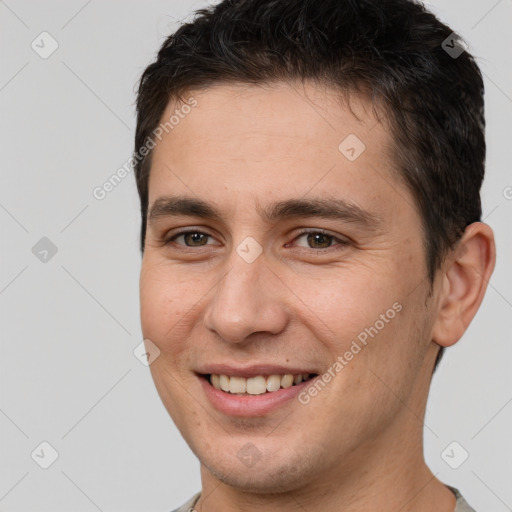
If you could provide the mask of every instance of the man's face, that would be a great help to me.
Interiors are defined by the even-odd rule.
[[[154,150],[149,186],[149,214],[140,285],[143,335],[158,347],[160,354],[150,367],[158,392],[181,433],[201,461],[205,471],[231,485],[260,492],[289,490],[312,481],[322,482],[369,463],[420,439],[422,409],[426,398],[435,350],[431,338],[436,294],[429,300],[421,222],[413,199],[394,171],[389,130],[372,116],[370,104],[352,95],[349,108],[333,91],[308,84],[307,89],[281,84],[270,87],[223,85],[193,94],[198,104],[165,135]],[[226,375],[219,380],[227,391],[216,389],[209,381],[210,375]],[[212,218],[205,209],[189,206],[200,200],[219,214]],[[168,121],[177,106],[171,103],[161,120]],[[301,374],[310,374],[309,380],[300,382]],[[290,376],[294,375],[296,384],[289,387]]]

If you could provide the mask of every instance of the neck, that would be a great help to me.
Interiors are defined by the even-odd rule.
[[[201,497],[195,509],[199,512],[265,512],[269,510],[294,511],[301,508],[310,512],[366,512],[370,510],[378,510],[384,512],[453,512],[455,508],[455,497],[432,473],[423,460],[421,440],[408,438],[407,442],[380,444],[373,442],[347,458],[342,467],[334,468],[326,468],[326,472],[313,478],[307,483],[287,492],[262,494],[249,493],[222,483],[205,467],[201,467],[202,485],[203,489]]]

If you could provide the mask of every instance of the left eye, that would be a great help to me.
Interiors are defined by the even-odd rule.
[[[326,249],[339,244],[345,245],[347,243],[337,238],[332,235],[319,231],[308,231],[300,234],[295,240],[298,240],[305,237],[307,246],[301,245],[304,247],[315,249]]]

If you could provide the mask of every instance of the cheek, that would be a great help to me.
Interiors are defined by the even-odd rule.
[[[418,379],[423,379],[422,367],[424,358],[424,353],[429,341],[429,320],[422,305],[424,300],[421,289],[417,292],[400,298],[400,311],[373,337],[367,337],[368,344],[365,350],[367,368],[371,370],[369,377],[372,382],[380,391],[382,404],[387,403],[389,407],[398,406],[403,402],[407,402],[416,385]],[[382,324],[373,324],[378,329]]]
[[[314,284],[310,281],[302,281],[297,293],[305,304],[297,315],[304,319],[309,318],[310,327],[335,362],[339,355],[343,358],[340,373],[344,376],[335,384],[363,401],[384,392],[383,402],[389,393],[385,385],[381,383],[375,374],[398,393],[406,395],[419,370],[423,348],[428,340],[428,326],[425,321],[424,298],[425,286],[418,286],[411,294],[411,277],[406,269],[401,273],[396,270],[380,274],[373,269],[340,269],[328,279],[316,279]]]
[[[359,334],[377,323],[378,331],[383,330],[383,325],[387,326],[399,315],[400,303],[404,297],[399,279],[392,279],[391,273],[379,276],[375,269],[365,268],[361,269],[353,267],[337,268],[330,272],[319,273],[308,279],[290,279],[290,287],[299,299],[295,302],[300,310],[297,314],[301,318],[310,318],[316,332],[320,338],[331,344],[340,344],[339,349],[343,349],[345,344],[356,338]],[[326,336],[321,336],[322,331]],[[384,320],[380,319],[384,314]]]
[[[149,261],[143,261],[140,279],[140,311],[143,336],[150,339],[162,349],[173,344],[173,340],[179,340],[179,331],[183,329],[187,322],[193,315],[193,308],[200,298],[201,294],[197,287],[200,283],[184,278],[183,274],[163,265],[153,264]],[[193,290],[198,290],[197,294]]]

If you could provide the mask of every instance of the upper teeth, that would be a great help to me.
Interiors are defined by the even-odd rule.
[[[245,393],[256,395],[279,390],[281,388],[287,388],[309,378],[309,374],[300,374],[294,375],[290,374],[280,375],[271,375],[267,377],[261,375],[246,379],[242,377],[213,374],[210,374],[210,383],[217,389],[236,394]]]

